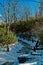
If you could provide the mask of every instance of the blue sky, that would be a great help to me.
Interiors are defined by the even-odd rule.
[[[18,5],[19,5],[22,11],[22,8],[25,5],[31,7],[31,10],[32,10],[32,14],[34,16],[34,13],[35,13],[35,8],[37,6],[38,7],[39,3],[36,2],[31,2],[35,0],[32,0],[30,1],[30,0],[20,0]],[[3,10],[0,9],[0,15],[2,15],[3,16]],[[1,3],[3,3],[3,0],[0,0]],[[6,2],[6,5],[7,5],[7,2]],[[1,9],[1,6],[0,6]],[[36,1],[37,1],[37,0]],[[39,0],[38,0],[39,1]]]

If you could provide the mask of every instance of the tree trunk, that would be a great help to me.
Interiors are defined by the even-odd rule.
[[[9,52],[9,45],[7,43],[7,52]]]

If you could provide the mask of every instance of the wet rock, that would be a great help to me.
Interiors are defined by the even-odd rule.
[[[13,65],[14,62],[7,62],[3,64],[1,65]]]

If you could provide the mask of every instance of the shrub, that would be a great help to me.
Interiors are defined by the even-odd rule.
[[[0,28],[0,46],[2,43],[3,47],[5,44],[7,47],[7,51],[8,49],[10,44],[15,43],[17,41],[16,36],[10,31],[7,35],[6,33],[6,29],[2,28]]]
[[[43,31],[41,31],[38,33],[41,43],[42,46],[43,44]]]

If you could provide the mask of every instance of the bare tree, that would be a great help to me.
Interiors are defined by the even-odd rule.
[[[39,15],[42,16],[43,14],[43,0],[40,0],[39,11]]]
[[[28,21],[28,20],[31,16],[31,10],[29,6],[24,6],[25,17],[27,21]]]
[[[8,31],[7,32],[11,31],[10,30],[10,22],[15,21],[16,21],[17,17],[16,19],[16,13],[18,0],[3,0],[3,3],[0,3],[1,7],[2,5],[2,10],[4,14],[4,18],[5,18],[7,25],[8,23],[7,29]],[[7,6],[6,4],[7,1]]]
[[[17,18],[16,16],[18,5],[19,0],[12,0],[12,3],[13,7],[12,5],[13,10],[12,17],[13,22],[16,22]]]
[[[19,19],[23,21],[26,20],[27,21],[31,16],[31,8],[30,7],[26,5],[22,5],[20,10],[20,7],[19,10]]]
[[[38,9],[35,5],[35,18],[37,18],[39,14],[38,13]]]

